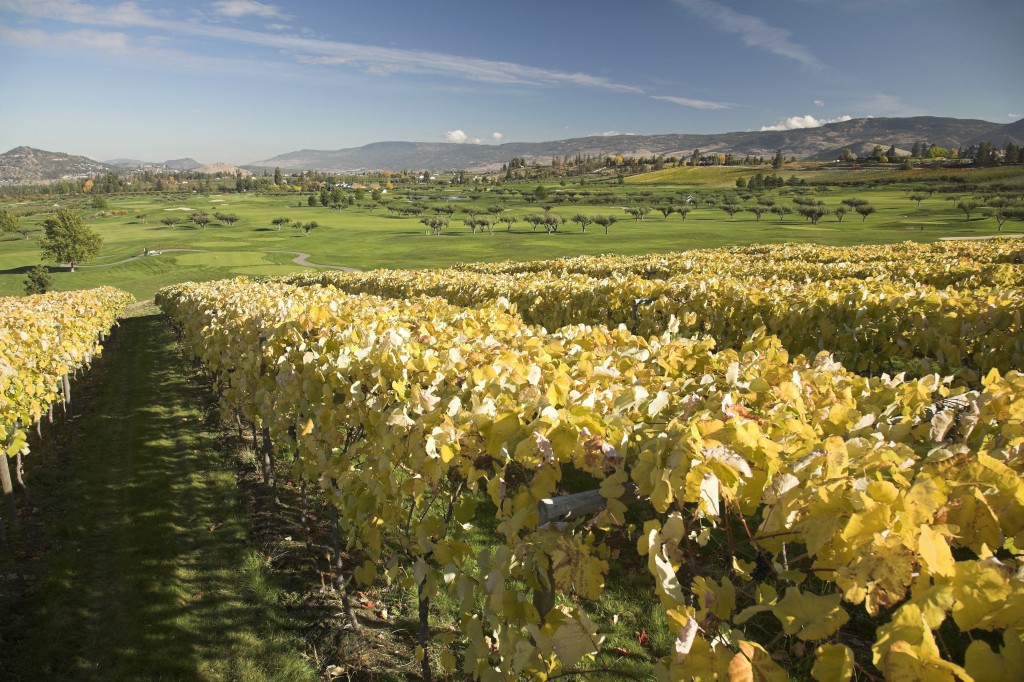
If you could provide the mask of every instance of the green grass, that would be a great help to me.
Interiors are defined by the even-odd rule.
[[[384,209],[349,208],[341,211],[306,206],[305,195],[144,195],[109,198],[110,208],[127,214],[93,218],[94,209],[82,209],[86,223],[104,235],[101,256],[72,273],[51,265],[57,289],[87,288],[105,284],[118,286],[146,300],[159,288],[179,281],[220,279],[242,275],[281,275],[311,269],[292,263],[292,252],[310,252],[312,262],[368,269],[445,267],[459,262],[540,259],[586,254],[632,254],[772,242],[796,241],[846,245],[996,234],[996,222],[979,211],[969,222],[943,194],[934,194],[917,208],[898,185],[871,189],[843,187],[803,189],[833,208],[845,197],[867,198],[878,210],[865,221],[851,212],[841,224],[831,215],[815,226],[794,214],[781,221],[771,213],[757,221],[751,213],[739,213],[732,220],[720,209],[701,205],[683,221],[677,213],[666,218],[654,210],[640,223],[622,211],[630,203],[682,203],[690,192],[708,192],[710,188],[670,185],[580,186],[568,184],[549,187],[552,201],[571,192],[591,192],[553,206],[552,212],[568,220],[576,213],[615,215],[620,219],[607,234],[593,224],[584,235],[576,223],[567,222],[556,235],[547,235],[519,221],[509,233],[500,222],[492,234],[472,234],[462,221],[465,207],[485,208],[502,200],[514,216],[542,212],[546,202],[530,203],[504,194],[505,187],[491,191],[444,188],[443,194],[474,195],[473,201],[449,202],[459,210],[442,236],[429,236],[417,219],[392,216]],[[37,245],[43,213],[21,219],[33,230],[29,239],[0,238],[0,295],[21,294],[27,269],[41,262]],[[169,210],[183,207],[236,213],[241,221],[230,227],[214,222],[202,230],[186,221],[170,229],[159,222],[162,217],[187,213]],[[753,173],[748,167],[672,169],[709,180],[730,187],[738,175]],[[299,221],[316,220],[322,226],[306,237],[293,228],[275,229],[270,221],[280,215]],[[53,199],[14,205],[17,210],[44,210],[52,205]],[[768,193],[779,203],[791,203],[794,189],[786,188]],[[144,247],[166,253],[107,266],[142,254]],[[1021,232],[1019,220],[1006,223],[1005,232]],[[976,178],[989,180],[1004,176],[982,170]],[[145,224],[134,217],[139,210],[148,214]],[[395,191],[389,201],[408,202]],[[604,204],[587,203],[604,196]],[[517,188],[529,192],[536,185]],[[426,202],[441,206],[441,199]]]
[[[30,455],[27,468],[36,511],[30,519],[19,563],[5,556],[0,569],[28,576],[21,589],[0,590],[1,678],[13,680],[316,680],[316,671],[303,655],[302,622],[283,605],[289,597],[267,568],[267,559],[251,547],[248,514],[243,507],[234,469],[224,463],[216,424],[208,423],[201,408],[204,399],[192,383],[165,324],[153,314],[124,320],[110,347],[84,380],[74,382],[72,418],[47,436],[48,444]],[[50,451],[44,462],[40,451]]]

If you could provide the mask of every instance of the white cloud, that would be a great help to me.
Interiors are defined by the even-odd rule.
[[[1021,114],[1017,113],[1009,113],[1008,116],[1010,118],[1017,119],[1021,117]]]
[[[824,107],[825,105],[825,101],[819,99],[815,99],[817,100],[814,100],[814,104],[819,107]]]
[[[708,110],[732,109],[734,105],[730,103],[701,100],[680,97],[668,96],[652,96],[653,99],[667,101],[682,106]]]
[[[465,143],[468,139],[468,135],[460,129],[445,132],[445,138],[447,142],[459,144]]]
[[[675,2],[700,17],[709,21],[723,32],[738,34],[746,46],[762,49],[774,54],[794,60],[816,70],[824,69],[824,65],[808,48],[792,40],[792,33],[788,30],[770,25],[758,17],[741,13],[711,0],[675,0]]]
[[[775,124],[761,127],[761,131],[779,131],[820,127],[820,126],[831,123],[842,122],[851,120],[851,116],[847,115],[843,115],[832,119],[819,119],[808,114],[803,116],[793,116]]]
[[[253,0],[218,0],[212,4],[213,11],[217,14],[228,17],[234,18],[238,18],[246,16],[257,16],[265,18],[274,18],[283,16],[281,11],[278,7]]]
[[[491,140],[497,144],[502,142],[504,138],[503,133],[499,132],[493,132],[491,135]]]

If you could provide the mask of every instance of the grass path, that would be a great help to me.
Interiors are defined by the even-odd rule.
[[[235,471],[223,461],[216,424],[204,422],[204,395],[189,381],[189,372],[162,320],[150,315],[124,320],[107,352],[74,388],[74,416],[47,438],[56,442],[45,463],[33,460],[28,467],[36,511],[28,524],[33,531],[16,571],[28,575],[13,582],[8,572],[0,588],[0,678],[12,680],[70,679],[79,680],[313,680],[317,673],[302,655],[301,614],[282,605],[289,595],[275,585],[262,556],[250,547],[248,519],[237,488]]]

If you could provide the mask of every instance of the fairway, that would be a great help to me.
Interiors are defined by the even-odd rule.
[[[790,205],[800,197],[811,197],[832,210],[851,197],[867,200],[877,211],[863,220],[851,210],[841,222],[832,214],[813,224],[795,212],[781,218],[767,211],[760,219],[744,210],[731,217],[713,204],[722,197],[739,194],[740,207],[747,210],[757,204],[751,194],[742,195],[731,185],[736,177],[752,175],[750,168],[680,168],[633,177],[630,184],[576,187],[568,184],[548,186],[548,201],[536,202],[531,197],[535,185],[471,189],[456,187],[431,188],[425,215],[433,215],[433,208],[455,211],[441,235],[431,235],[419,219],[386,210],[410,206],[420,196],[412,191],[394,191],[375,209],[361,203],[341,210],[307,204],[308,194],[155,194],[110,196],[107,211],[91,211],[83,198],[69,202],[104,239],[100,255],[73,273],[50,264],[57,290],[113,284],[145,300],[163,286],[182,281],[202,281],[243,275],[284,275],[316,269],[292,262],[299,253],[308,253],[311,264],[362,269],[444,267],[463,262],[544,259],[587,254],[635,254],[763,243],[798,242],[840,245],[996,235],[997,221],[978,210],[968,221],[944,193],[933,193],[917,205],[902,187],[785,187],[762,194],[777,203]],[[27,240],[8,235],[0,241],[0,296],[22,293],[26,270],[40,262],[37,244],[41,223],[54,204],[49,199],[5,204],[25,215],[21,220],[31,230]],[[499,210],[517,219],[510,228],[496,220],[490,231],[472,232],[465,222],[469,211]],[[187,220],[190,214],[199,211],[236,213],[239,222],[229,226],[215,220],[202,229]],[[533,229],[523,218],[547,212],[565,221],[554,235]],[[577,214],[616,217],[608,233],[591,223],[585,234],[572,219]],[[684,220],[677,212],[665,217],[656,207],[668,204],[684,205],[695,193],[698,199]],[[319,226],[306,235],[290,225],[279,228],[271,223],[276,217],[288,217],[293,224],[315,221]],[[640,204],[653,208],[642,220],[634,220],[624,209]],[[672,177],[694,184],[639,184]],[[1003,232],[1014,233],[1020,221],[1009,221]],[[168,215],[180,218],[173,227],[161,223]],[[140,258],[145,249],[162,253]],[[807,171],[812,178],[824,171]],[[1019,182],[1020,172],[1008,176]]]

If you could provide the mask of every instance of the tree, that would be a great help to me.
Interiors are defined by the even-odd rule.
[[[839,156],[840,161],[846,162],[850,162],[854,161],[856,157],[853,152],[849,149],[843,149]]]
[[[141,222],[142,224],[146,224],[147,218],[148,217],[146,213],[140,211],[136,213],[135,218]]]
[[[272,219],[271,224],[277,226],[279,232],[283,226],[289,224],[293,221],[288,217],[281,216],[276,218]]]
[[[785,162],[781,149],[779,149],[774,157],[772,161],[772,168],[776,170],[780,169]]]
[[[912,201],[916,202],[918,208],[920,208],[920,203],[929,196],[924,193],[919,192],[915,192],[910,194],[907,198]]]
[[[109,208],[109,205],[106,199],[103,196],[97,195],[92,198],[90,203],[92,208],[101,210],[105,210]]]
[[[222,223],[231,226],[235,224],[240,218],[235,214],[214,213],[214,217]]]
[[[754,213],[756,217],[756,221],[760,221],[761,218],[764,213],[769,211],[769,207],[759,204],[754,206],[747,209],[749,212]]]
[[[204,211],[199,211],[192,214],[191,219],[193,223],[199,225],[203,230],[205,227],[210,221],[210,216]]]
[[[834,208],[834,213],[838,220],[838,222],[842,223],[846,213],[849,211],[845,206],[841,205],[835,209]]]
[[[53,290],[53,283],[48,269],[42,265],[38,265],[28,270],[25,282],[25,292],[27,295],[40,294]]]
[[[675,208],[675,212],[679,213],[683,221],[685,221],[688,213],[693,210],[691,206],[687,205],[683,205]]]
[[[610,227],[618,221],[616,217],[608,215],[600,215],[593,218],[594,223],[603,226],[606,236],[609,232]]]
[[[503,214],[500,218],[501,221],[505,223],[507,227],[507,231],[510,232],[512,227],[517,220],[517,216],[510,214]]]
[[[808,206],[803,206],[797,211],[802,215],[809,220],[815,225],[820,221],[820,219],[832,211],[823,206],[817,205],[810,205]]]
[[[982,203],[974,199],[965,199],[967,200],[962,200],[956,203],[956,207],[964,213],[966,217],[965,219],[969,221],[972,212],[981,207]]]
[[[629,213],[637,221],[642,221],[651,209],[647,206],[641,205],[639,206],[634,206],[625,208],[625,212]]]
[[[546,214],[543,218],[543,224],[545,227],[546,234],[550,235],[557,232],[560,226],[566,222],[565,219],[558,215],[554,214]]]
[[[441,234],[442,229],[448,226],[449,221],[448,218],[440,216],[425,216],[420,219],[420,222],[427,226],[429,230],[429,232],[436,236]]]
[[[866,221],[867,216],[876,212],[876,209],[868,203],[862,203],[864,204],[859,204],[854,208],[855,212],[859,214],[862,218],[862,222]]]
[[[308,237],[309,233],[313,230],[319,227],[318,221],[311,221],[304,223],[297,223],[293,226],[297,229],[301,230],[304,236]]]
[[[538,226],[544,223],[545,216],[541,214],[529,214],[525,216],[522,219],[531,225],[533,231],[535,232]]]
[[[280,168],[276,167],[274,171],[274,185],[281,186],[282,182],[282,172]]]
[[[0,209],[0,233],[14,233],[21,234],[24,239],[28,239],[29,229],[21,224],[19,217],[12,212],[6,209]]]
[[[787,206],[781,204],[776,206],[772,207],[772,212],[778,215],[780,219],[781,223],[786,215],[792,212],[792,209]]]
[[[307,205],[310,207],[316,207],[318,203],[317,195],[313,194],[308,195]]]
[[[585,234],[587,226],[594,221],[592,217],[582,213],[578,213],[573,215],[570,220],[580,225],[583,233]]]
[[[742,207],[738,204],[730,203],[723,203],[718,207],[725,212],[730,216],[730,220],[733,220],[736,213],[742,211]]]
[[[172,228],[180,219],[176,216],[168,216],[163,218],[162,218],[160,222],[170,228]]]
[[[96,232],[85,225],[80,215],[66,209],[58,209],[55,215],[43,221],[44,237],[40,239],[39,243],[43,256],[59,263],[68,262],[71,272],[75,272],[75,265],[98,255],[102,245],[102,237]]]

